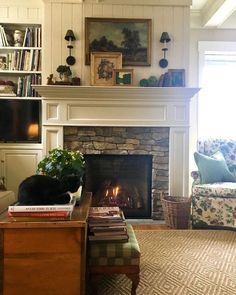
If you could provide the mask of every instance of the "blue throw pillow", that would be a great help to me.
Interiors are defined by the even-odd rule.
[[[194,158],[200,174],[201,184],[207,183],[224,182],[236,182],[236,181],[235,177],[231,174],[227,166],[225,159],[223,155],[219,150],[215,154],[210,157],[205,155],[198,152],[194,152]]]

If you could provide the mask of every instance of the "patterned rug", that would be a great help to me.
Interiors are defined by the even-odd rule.
[[[136,236],[139,242],[142,255],[141,260],[141,269],[140,282],[137,291],[137,295],[205,295],[236,295],[236,232],[231,231],[201,230],[167,230],[163,231],[151,230],[135,230]],[[99,287],[99,295],[130,295],[131,285],[130,280],[123,275],[105,277]]]

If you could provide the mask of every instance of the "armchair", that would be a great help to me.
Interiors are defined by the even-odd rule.
[[[236,141],[231,140],[207,139],[209,140],[199,141],[198,146],[198,151],[194,155],[196,163],[198,167],[198,171],[194,171],[190,174],[194,179],[192,187],[192,224],[193,228],[230,228],[236,230],[236,167]]]

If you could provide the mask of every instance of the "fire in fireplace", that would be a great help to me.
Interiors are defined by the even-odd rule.
[[[85,181],[85,186],[86,191],[92,191],[93,195],[93,199],[92,206],[119,206],[124,212],[126,218],[151,218],[151,202],[152,170],[152,155],[146,155],[87,155],[85,157],[86,164]]]

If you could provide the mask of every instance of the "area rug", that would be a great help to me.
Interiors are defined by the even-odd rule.
[[[201,230],[167,230],[163,231],[151,230],[135,230],[136,236],[139,242],[142,255],[141,260],[141,265],[140,282],[137,291],[137,295],[205,295],[232,295],[236,294],[236,232],[231,231]],[[123,275],[106,276],[99,287],[99,295],[130,295],[131,285],[130,280]]]

